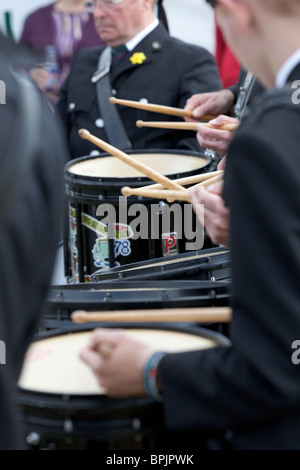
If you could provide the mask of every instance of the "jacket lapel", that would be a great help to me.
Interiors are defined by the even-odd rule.
[[[168,38],[168,34],[164,26],[159,24],[156,28],[135,47],[133,51],[131,51],[117,63],[111,72],[111,77],[113,81],[121,74],[127,71],[135,68],[142,67],[152,62],[156,57],[158,53],[162,50],[164,42]]]

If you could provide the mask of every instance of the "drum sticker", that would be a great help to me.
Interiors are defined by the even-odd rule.
[[[174,255],[172,254],[177,254],[179,253],[178,244],[177,234],[178,233],[174,232],[172,233],[168,233],[162,234],[162,244],[163,256]]]
[[[96,233],[99,238],[106,239],[108,238],[108,227],[93,217],[87,214],[82,212],[81,214],[81,218],[82,224],[83,225]]]
[[[113,223],[111,228],[109,230],[107,225],[104,224],[88,214],[82,213],[82,224],[96,233],[98,237],[95,241],[92,251],[95,267],[100,268],[106,268],[110,267],[109,254],[109,238],[114,239],[114,255],[116,259],[118,256],[122,256],[126,257],[131,255],[131,243],[129,239],[133,237],[134,235],[133,231],[129,225],[118,223]],[[120,266],[119,262],[115,261],[115,266]]]
[[[77,235],[76,211],[76,210],[77,209],[73,208],[69,203],[69,219],[70,223],[69,227],[70,239],[71,263],[71,268],[73,277],[75,282],[79,282],[78,260],[78,251],[76,243]]]
[[[53,354],[53,349],[48,348],[48,349],[43,348],[40,348],[33,350],[26,353],[25,358],[25,363],[28,364],[38,362]]]

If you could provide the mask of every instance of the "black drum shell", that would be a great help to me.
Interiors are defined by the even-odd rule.
[[[173,202],[181,207],[182,221],[178,221],[183,234],[177,238],[171,253],[164,253],[163,235],[172,239],[173,235],[176,231],[175,222],[171,220],[170,231],[165,234],[161,233],[161,227],[157,228],[158,235],[155,239],[150,236],[151,228],[151,213],[152,207],[162,204],[162,210],[174,207],[171,203],[154,199],[132,196],[127,199],[128,208],[137,203],[147,208],[149,230],[147,239],[131,239],[118,241],[118,245],[123,245],[116,249],[114,240],[100,241],[92,229],[87,228],[87,224],[82,222],[82,217],[91,219],[91,227],[99,218],[96,213],[99,206],[109,203],[116,211],[116,218],[119,219],[119,201],[122,186],[138,187],[150,185],[154,182],[145,177],[100,177],[80,175],[71,172],[71,167],[79,163],[89,162],[110,156],[106,154],[94,157],[86,156],[68,162],[65,168],[66,220],[64,232],[65,276],[73,282],[90,282],[92,274],[99,269],[152,259],[174,253],[179,254],[187,251],[187,242],[184,225],[188,218],[189,232],[194,232],[196,227],[196,218],[192,211],[185,214],[190,208],[190,204],[182,201]],[[179,173],[172,173],[165,175],[172,179],[190,176],[211,170],[213,163],[210,157],[204,154],[186,151],[163,151],[152,149],[150,150],[136,150],[129,153],[133,156],[139,154],[143,155],[159,153],[169,154],[181,157],[188,157],[199,158],[199,162],[204,159],[206,164],[199,163],[199,168]],[[212,246],[211,241],[205,235],[204,247]],[[128,217],[128,225],[123,227],[123,231],[128,229],[134,217]]]
[[[169,281],[145,281],[133,281],[90,283],[81,283],[53,286],[49,289],[44,316],[40,323],[40,327],[48,329],[55,328],[69,328],[72,323],[71,316],[73,311],[82,309],[86,311],[102,311],[175,308],[226,306],[230,305],[231,293],[231,283],[225,282],[179,280]]]

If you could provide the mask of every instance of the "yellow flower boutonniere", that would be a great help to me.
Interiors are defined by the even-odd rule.
[[[138,64],[142,64],[147,58],[145,54],[141,52],[142,53],[135,53],[130,57],[130,61],[131,61],[133,65]]]

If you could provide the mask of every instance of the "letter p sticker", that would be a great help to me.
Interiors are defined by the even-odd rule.
[[[178,254],[178,241],[176,235],[178,235],[174,232],[175,233],[164,234],[162,235],[163,251],[163,256],[167,256],[173,254]]]

